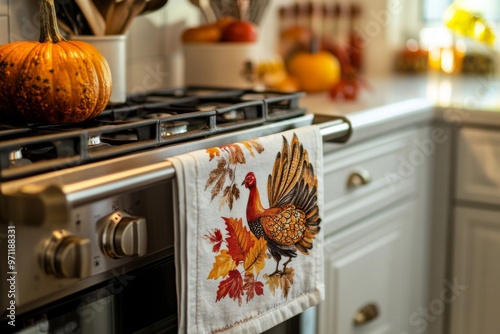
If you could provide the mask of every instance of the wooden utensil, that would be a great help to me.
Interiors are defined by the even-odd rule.
[[[99,11],[91,0],[75,0],[76,3],[85,17],[86,20],[95,36],[104,36],[106,29],[106,23],[103,17]]]
[[[120,0],[119,2],[115,2],[113,6],[111,6],[107,14],[106,19],[107,25],[106,34],[110,35],[115,34],[124,34],[128,29],[134,18],[142,12],[146,5],[147,0]]]
[[[106,18],[108,10],[113,4],[114,6],[115,0],[93,0],[93,2],[96,8],[97,8],[104,19]]]
[[[131,5],[133,6],[129,9],[129,13],[127,18],[124,24],[120,29],[119,32],[122,34],[126,33],[132,23],[133,19],[141,13],[145,7],[147,2],[143,0],[137,0]]]

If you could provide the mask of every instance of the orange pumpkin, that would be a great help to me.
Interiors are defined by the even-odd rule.
[[[341,69],[338,59],[330,53],[323,51],[313,53],[305,52],[300,52],[292,56],[287,65],[290,76],[297,80],[300,89],[310,93],[327,91],[340,80]]]
[[[112,86],[110,69],[106,61],[96,48],[89,44],[81,41],[67,41],[59,32],[56,21],[56,15],[53,0],[41,0],[40,11],[40,41],[19,41],[0,46],[0,110],[16,119],[20,117],[29,122],[52,124],[79,122],[99,115],[104,109],[109,101]]]

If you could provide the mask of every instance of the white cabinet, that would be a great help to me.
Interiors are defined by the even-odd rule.
[[[414,321],[420,319],[416,311],[427,304],[429,255],[429,205],[425,203],[430,184],[429,173],[433,154],[426,154],[422,149],[422,142],[430,137],[430,128],[416,126],[392,132],[338,149],[325,144],[325,165],[324,169],[325,191],[325,214],[322,222],[326,237],[325,248],[325,300],[318,308],[318,333],[323,334],[423,333],[427,327]]]
[[[408,316],[409,285],[410,247],[411,242],[410,233],[415,206],[412,201],[387,210],[356,225],[353,229],[343,233],[338,233],[326,240],[326,259],[325,278],[327,285],[325,302],[319,307],[319,332],[332,334],[377,333],[384,334],[399,333],[405,329],[404,319]]]
[[[460,289],[455,301],[451,304],[450,333],[457,334],[479,333],[484,334],[496,334],[500,332],[500,322],[498,302],[500,297],[500,130],[491,128],[486,129],[465,127],[459,130],[458,138],[456,168],[456,184],[454,216],[452,227],[453,235],[452,270],[450,278]]]
[[[500,211],[458,207],[455,211],[455,224],[453,260],[453,282],[455,286],[448,298],[453,298],[452,309],[452,320],[449,333],[458,334],[480,333],[485,334],[499,334],[500,328],[499,306],[500,294]]]

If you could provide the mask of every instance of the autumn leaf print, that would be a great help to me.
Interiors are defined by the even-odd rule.
[[[264,268],[265,264],[266,254],[267,248],[267,244],[266,240],[262,237],[255,242],[253,246],[249,251],[245,259],[244,263],[244,267],[248,275],[249,274],[253,274],[254,271],[256,275]]]
[[[226,204],[231,211],[235,201],[240,198],[240,194],[239,185],[235,182],[236,166],[242,164],[246,164],[246,159],[244,153],[243,148],[247,149],[252,157],[255,157],[255,152],[260,153],[264,152],[264,148],[260,143],[258,139],[245,141],[240,144],[232,144],[206,149],[206,151],[209,156],[209,162],[219,156],[217,168],[211,171],[205,185],[205,191],[211,186],[211,200],[220,195],[219,204],[219,212]]]
[[[224,190],[223,194],[219,201],[219,209],[220,211],[226,202],[228,206],[231,211],[235,200],[238,200],[240,196],[240,192],[238,187],[236,184],[232,184],[232,186],[227,186]]]
[[[255,295],[263,295],[264,291],[264,285],[262,282],[256,281],[253,274],[246,274],[244,278],[244,282],[243,289],[245,291],[246,295],[246,300],[247,304]]]
[[[216,147],[212,148],[206,149],[206,151],[209,155],[209,161],[212,161],[215,157],[219,157],[220,155],[220,149]]]
[[[228,233],[226,240],[229,251],[229,253],[237,264],[241,261],[245,261],[248,253],[254,244],[255,237],[252,238],[252,234],[250,232],[242,223],[242,219],[223,218],[226,224],[226,229]]]
[[[272,294],[275,295],[276,290],[279,288],[282,290],[283,296],[286,300],[290,289],[293,284],[294,272],[293,268],[289,267],[285,269],[285,272],[277,275],[270,275],[264,274],[264,278]]]
[[[241,218],[223,218],[226,228],[226,236],[222,245],[225,249],[220,250],[216,256],[211,270],[207,278],[215,280],[222,278],[218,285],[218,289],[216,295],[216,302],[228,296],[237,301],[241,307],[242,297],[245,294],[247,303],[256,296],[264,295],[264,283],[257,280],[258,275],[265,266],[267,247],[267,243],[264,238],[258,239],[244,226]],[[215,233],[209,234],[207,238],[211,236],[214,241],[219,240]]]
[[[220,282],[218,288],[217,294],[216,301],[218,301],[227,296],[227,295],[234,300],[237,300],[240,307],[242,302],[242,297],[244,293],[243,290],[243,280],[238,270],[233,270],[228,273],[228,278]]]
[[[212,251],[215,253],[219,252],[221,246],[223,241],[223,237],[221,232],[220,229],[214,229],[214,231],[212,232],[207,232],[209,233],[204,236],[204,238],[210,241],[213,245]]]
[[[262,153],[264,150],[264,148],[257,139],[253,139],[254,140],[245,141],[241,143],[247,148],[247,149],[252,157],[256,156],[255,155],[253,151],[254,148],[258,154]]]
[[[230,179],[234,178],[233,174],[233,170],[226,167],[226,161],[224,158],[220,158],[217,168],[211,171],[205,185],[205,191],[209,186],[213,185],[211,193],[211,200],[213,200],[220,192],[225,184],[226,178],[229,174]]]
[[[222,150],[225,150],[229,152],[229,163],[233,165],[240,164],[245,164],[246,160],[244,156],[243,151],[239,145],[237,144],[232,144],[221,147]]]
[[[208,276],[208,279],[216,279],[227,276],[229,272],[237,267],[236,263],[228,252],[227,250],[223,250],[215,257],[215,262],[211,271]]]

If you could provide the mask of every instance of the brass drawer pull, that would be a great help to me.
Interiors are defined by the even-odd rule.
[[[372,303],[363,307],[357,311],[353,319],[353,322],[354,326],[361,326],[366,324],[372,321],[378,317],[379,313],[378,307],[374,304]]]
[[[370,173],[366,170],[362,169],[354,172],[348,177],[347,184],[348,188],[356,188],[367,184],[371,182],[371,177]]]

